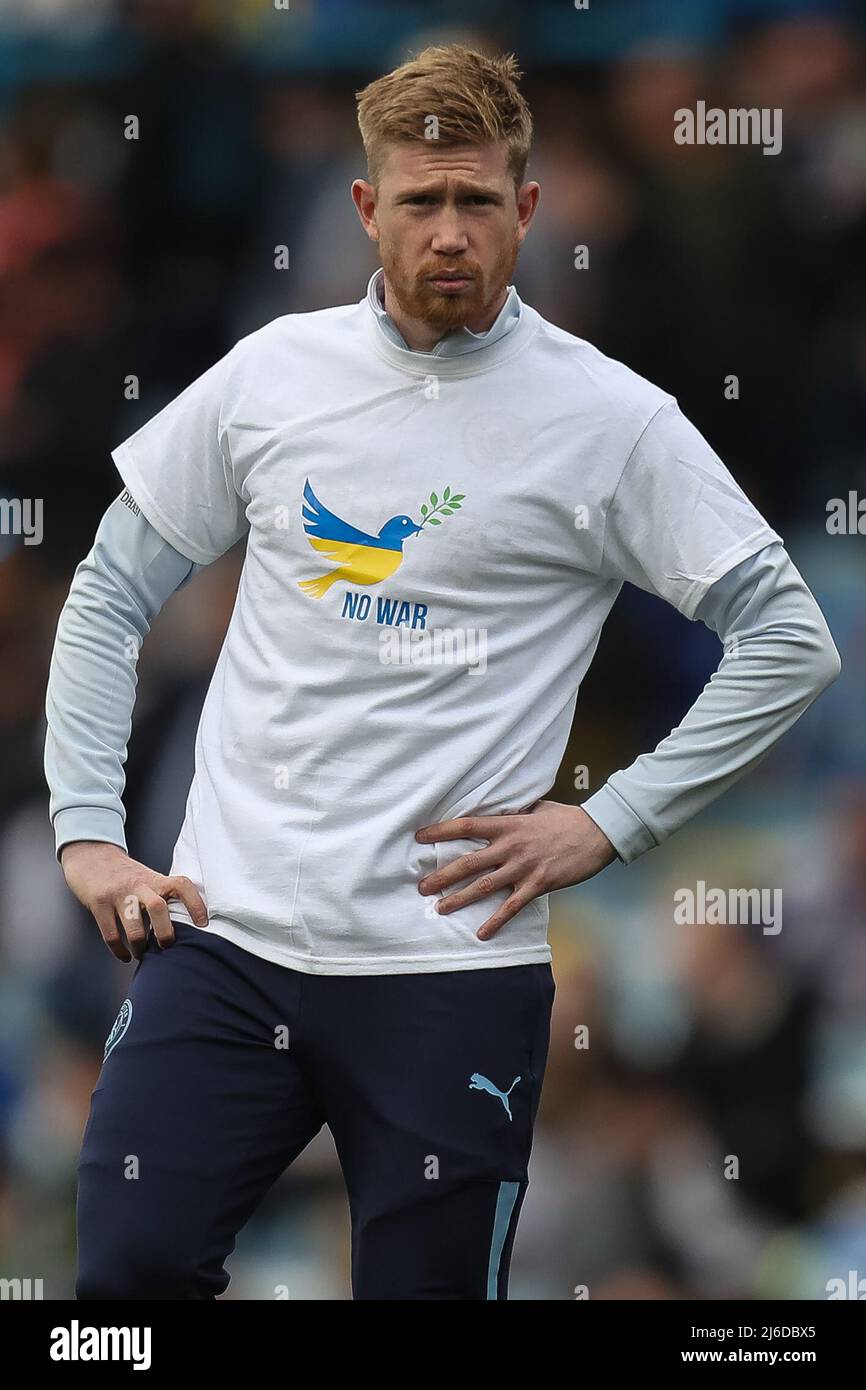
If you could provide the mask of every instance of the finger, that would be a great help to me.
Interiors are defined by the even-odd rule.
[[[523,888],[515,892],[479,929],[476,934],[477,938],[481,940],[487,940],[492,937],[531,901],[538,895],[537,889]]]
[[[196,925],[202,927],[206,925],[208,920],[207,908],[201,896],[192,881],[187,876],[174,876],[167,879],[165,887],[161,889],[161,895],[166,899],[174,898],[179,899],[186,908]]]
[[[170,918],[167,903],[160,894],[148,885],[144,884],[137,889],[138,897],[150,920],[158,944],[161,948],[173,943],[175,939],[173,925]]]
[[[146,950],[147,942],[147,925],[143,917],[138,893],[134,892],[126,895],[115,904],[115,911],[119,919],[134,959],[140,959]]]
[[[465,888],[440,900],[436,908],[440,914],[444,915],[480,900],[503,888],[514,886],[515,872],[513,867],[506,866],[495,872],[484,874]]]
[[[126,945],[117,923],[113,907],[109,906],[92,909],[92,913],[105,943],[114,956],[123,963],[129,963],[132,957]]]
[[[470,852],[429,874],[419,882],[419,890],[424,894],[431,894],[439,891],[472,875],[500,865],[502,861],[501,851],[492,846],[485,849]]]
[[[512,829],[511,821],[514,817],[504,816],[471,816],[448,820],[423,827],[416,832],[415,839],[422,843],[454,839],[490,839],[507,829]]]

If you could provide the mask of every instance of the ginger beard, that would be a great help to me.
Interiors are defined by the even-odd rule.
[[[519,249],[518,233],[515,226],[509,243],[503,247],[486,278],[477,262],[458,255],[424,263],[419,270],[409,270],[396,245],[381,232],[379,239],[379,254],[388,285],[403,313],[410,318],[422,321],[441,334],[483,320],[511,280]],[[438,289],[428,278],[444,271],[460,271],[472,277],[469,285],[458,293],[449,295]]]

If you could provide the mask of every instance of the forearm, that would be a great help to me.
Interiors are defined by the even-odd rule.
[[[614,773],[600,790],[583,803],[583,808],[603,831],[626,863],[670,836],[756,765],[840,671],[840,658],[819,607],[782,546],[776,543],[735,568],[710,588],[695,615],[720,635],[726,651],[715,674],[679,725],[650,753],[642,755],[629,768]]]
[[[71,840],[105,841],[126,848],[122,794],[125,783],[124,769],[137,685],[137,658],[152,621],[171,594],[198,568],[161,538],[141,514],[137,514],[118,498],[105,513],[89,555],[79,564],[58,622],[46,696],[47,728],[44,761],[57,854]]]

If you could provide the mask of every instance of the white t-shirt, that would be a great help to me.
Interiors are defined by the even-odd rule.
[[[483,841],[416,842],[418,827],[464,814],[520,812],[550,791],[567,744],[578,690],[623,579],[664,597],[690,618],[710,584],[777,537],[670,395],[521,304],[518,324],[494,342],[459,357],[412,352],[386,337],[366,296],[356,304],[280,318],[248,336],[112,454],[120,473],[150,523],[189,560],[208,564],[249,533],[236,604],[205,702],[196,741],[195,772],[171,871],[192,878],[208,904],[210,930],[273,962],[310,973],[357,974],[445,971],[548,961],[548,898],[534,900],[486,943],[474,933],[509,894],[504,890],[442,917],[416,888],[420,879]],[[171,917],[191,920],[174,902]]]

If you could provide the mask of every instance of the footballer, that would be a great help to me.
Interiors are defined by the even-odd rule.
[[[215,1299],[227,1289],[226,1257],[267,1191],[324,1125],[332,1132],[349,1196],[354,1298],[505,1300],[548,1048],[554,982],[547,936],[549,895],[651,851],[750,770],[840,671],[839,656],[821,612],[777,535],[669,393],[548,320],[518,295],[514,273],[541,191],[526,175],[533,127],[515,59],[448,45],[428,48],[357,94],[367,173],[350,187],[359,222],[382,263],[355,303],[280,317],[244,338],[112,453],[124,488],[103,517],[59,618],[47,696],[46,772],[58,856],[67,882],[118,959],[136,963],[94,1090],[78,1168],[78,1299]],[[244,537],[247,545],[234,609],[201,712],[186,811],[168,874],[128,856],[121,793],[136,688],[135,653],[170,596]],[[572,726],[577,696],[609,611],[626,580],[709,626],[724,644],[717,672],[670,734],[575,807],[548,800]],[[127,1156],[136,1155],[138,1181],[126,1179]]]

